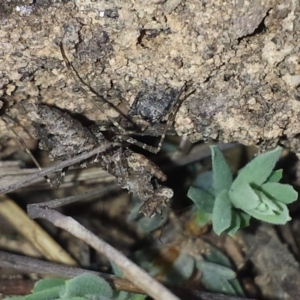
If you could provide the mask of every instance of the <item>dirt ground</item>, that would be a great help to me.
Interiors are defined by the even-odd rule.
[[[166,1],[96,1],[58,1],[16,1],[1,4],[1,61],[0,93],[3,103],[2,113],[9,109],[9,114],[20,122],[17,128],[21,136],[31,144],[28,135],[21,129],[20,124],[30,131],[30,123],[22,106],[23,101],[47,103],[99,123],[104,117],[80,91],[63,60],[58,45],[62,42],[68,57],[82,78],[102,96],[126,111],[139,92],[153,90],[164,91],[170,89],[178,92],[185,82],[191,82],[191,90],[195,91],[185,100],[176,117],[175,129],[180,136],[187,135],[191,141],[206,140],[216,140],[226,142],[236,141],[245,145],[258,145],[263,148],[269,148],[280,142],[299,154],[299,83],[299,3],[295,1],[226,1],[207,2],[170,0]],[[7,148],[15,143],[8,139],[15,138],[4,122],[0,119],[0,140],[3,152],[12,152]],[[106,113],[115,118],[116,110],[105,107]]]

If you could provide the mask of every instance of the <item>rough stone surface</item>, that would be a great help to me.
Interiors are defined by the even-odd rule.
[[[99,122],[105,118],[81,91],[64,63],[58,44],[63,41],[66,54],[82,78],[101,95],[116,105],[131,105],[139,92],[151,87],[155,89],[179,90],[185,82],[192,81],[195,92],[186,99],[176,116],[175,129],[179,135],[187,134],[192,141],[213,139],[225,142],[236,141],[246,145],[259,145],[263,148],[270,148],[279,143],[288,146],[299,155],[300,151],[299,135],[300,131],[300,4],[297,0],[231,1],[182,1],[178,0],[154,1],[139,0],[133,1],[97,1],[79,0],[69,1],[41,0],[35,1],[25,0],[0,3],[0,94],[3,104],[0,113],[8,113],[20,123],[14,127],[26,141],[32,140],[22,127],[31,131],[31,121],[23,107],[25,102],[35,103],[40,102],[59,107],[88,120]],[[7,147],[13,147],[15,138],[5,123],[0,118],[0,153],[8,153]],[[111,117],[116,117],[117,113],[105,104],[104,108]]]

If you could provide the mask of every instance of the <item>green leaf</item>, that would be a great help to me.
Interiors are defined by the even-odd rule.
[[[202,227],[209,223],[211,220],[211,213],[208,213],[203,210],[201,210],[199,209],[196,214],[196,224],[200,227]]]
[[[237,295],[237,291],[233,287],[230,282],[230,278],[234,278],[235,281],[236,274],[231,269],[211,263],[199,260],[197,260],[196,263],[197,268],[201,271],[201,281],[204,287],[210,291],[218,293],[233,295]]]
[[[48,279],[43,279],[36,282],[32,291],[32,293],[36,293],[41,291],[55,287],[61,287],[65,286],[66,279],[56,278],[52,278]]]
[[[110,300],[114,299],[112,297],[108,297],[100,295],[87,295],[82,299],[77,299],[80,300]],[[82,298],[80,297],[76,297],[76,299],[75,300],[78,298]],[[63,299],[65,300],[69,300],[69,298],[67,299]]]
[[[28,295],[24,298],[27,300],[54,300],[59,299],[59,295],[60,291],[64,288],[61,286],[58,286],[54,287],[44,290]]]
[[[261,186],[262,191],[266,194],[270,196],[274,199],[280,202],[287,204],[291,203],[297,200],[298,196],[298,193],[294,190],[292,186],[286,184],[282,184],[273,182],[267,182]]]
[[[215,193],[215,195],[219,194],[221,191],[225,190],[229,190],[230,187],[232,183],[232,174],[228,165],[222,153],[217,146],[210,146],[212,154],[213,179],[213,185]]]
[[[114,291],[113,295],[113,299],[118,300],[126,300],[131,299],[131,293],[130,293],[123,291]]]
[[[146,295],[138,294],[132,294],[131,298],[129,299],[132,300],[144,300],[148,297]]]
[[[240,297],[245,298],[245,295],[242,287],[237,279],[233,279],[228,281],[235,291],[235,294]]]
[[[123,273],[121,269],[114,263],[111,261],[110,260],[111,267],[112,265],[113,274],[114,274],[119,277],[123,277]]]
[[[228,257],[217,248],[211,245],[212,244],[205,243],[204,247],[208,247],[208,250],[203,253],[202,256],[204,257],[205,261],[209,262],[226,267],[230,269],[232,269],[232,265]],[[243,291],[237,279],[236,278],[234,279],[230,279],[228,282],[230,283],[229,288],[231,284],[232,286],[236,292],[237,293],[232,293],[239,296],[244,296],[244,295]],[[207,273],[209,272],[206,272],[206,279],[207,277]],[[210,273],[214,273],[214,270],[211,272]],[[224,284],[227,285],[227,284],[228,283]]]
[[[260,194],[260,198],[262,202],[262,203],[266,204],[268,208],[268,210],[271,209],[274,213],[282,211],[281,210],[281,208],[279,206],[277,201],[275,200],[270,199],[266,194],[262,192],[258,192],[259,196]]]
[[[275,215],[274,211],[265,203],[264,204],[263,202],[259,204],[255,209],[255,210],[261,214],[268,215]]]
[[[205,247],[209,250],[205,251],[204,251],[202,255],[206,262],[207,261],[213,263],[230,268],[232,267],[232,265],[230,261],[226,255],[217,248],[214,246],[208,243],[205,243],[204,246]]]
[[[239,214],[233,209],[232,212],[232,221],[230,227],[225,231],[231,236],[232,236],[240,229],[241,225],[241,218]]]
[[[249,226],[251,217],[250,215],[244,212],[241,211],[240,210],[239,215],[241,219],[241,225],[240,229],[241,229],[245,227]]]
[[[52,278],[54,279],[44,279],[40,280],[35,284],[31,294],[24,297],[24,299],[29,300],[51,300],[58,299],[60,291],[64,288],[66,280],[64,279]]]
[[[228,228],[229,228],[231,224],[232,214],[231,202],[230,201],[227,190],[223,190],[218,194],[216,199],[215,200],[215,204],[214,206],[212,215],[213,229],[216,234],[219,235]]]
[[[280,157],[282,150],[281,146],[271,151],[262,154],[256,157],[241,170],[232,185],[232,189],[234,189],[242,183],[244,182],[258,186],[264,183],[271,174],[274,168],[276,163]]]
[[[268,177],[266,181],[269,182],[279,182],[281,180],[283,171],[282,169],[278,169],[280,170],[273,171],[269,177]]]
[[[234,236],[236,232],[240,230],[245,227],[249,226],[250,221],[251,217],[250,215],[242,211],[234,209],[232,209],[232,221],[231,225],[226,231],[230,236]]]
[[[235,233],[245,227],[249,226],[249,224],[251,216],[248,214],[241,211],[238,211],[234,209],[232,211],[232,216],[233,220],[231,225],[226,231],[230,236],[234,236]],[[236,220],[233,219],[237,218],[236,219]],[[237,219],[238,217],[238,221]]]
[[[203,210],[209,213],[212,213],[214,204],[214,199],[213,195],[206,191],[202,189],[196,188],[191,186],[188,191],[188,192],[187,196],[192,200],[198,209]]]
[[[236,278],[236,273],[231,269],[227,267],[221,266],[221,265],[210,262],[203,260],[197,260],[196,262],[196,266],[201,272],[210,271],[227,280],[230,280]]]
[[[145,300],[147,296],[146,295],[130,293],[122,291],[115,293],[113,299],[118,300]]]
[[[230,189],[229,193],[229,197],[232,203],[236,208],[245,209],[253,209],[259,205],[260,201],[260,200],[258,196],[252,188],[247,182],[240,182],[240,184],[235,186],[234,188]]]
[[[215,273],[206,271],[207,272],[203,272],[201,279],[202,284],[207,290],[215,293],[219,293],[232,295],[236,296],[238,294],[237,293],[228,280],[216,275]]]
[[[255,218],[272,224],[285,224],[292,219],[291,218],[290,219],[289,212],[285,204],[281,203],[282,202],[277,202],[278,207],[279,205],[280,211],[272,215],[268,215],[260,213],[258,210],[245,210],[245,212]]]
[[[117,300],[145,300],[147,296],[146,295],[131,293],[123,291],[114,291],[114,294],[112,299]]]
[[[181,253],[177,259],[175,261],[172,266],[171,270],[166,274],[165,278],[164,283],[174,286],[178,286],[184,283],[189,279],[192,274],[194,270],[195,263],[193,257],[186,253]]]
[[[94,296],[100,295],[109,298],[111,298],[113,294],[112,288],[110,286],[105,280],[93,274],[87,273],[82,274],[71,279],[66,281],[66,286],[60,294],[61,298],[75,297],[79,297],[87,295],[96,295]]]

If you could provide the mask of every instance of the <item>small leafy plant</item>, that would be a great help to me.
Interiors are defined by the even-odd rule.
[[[278,183],[282,177],[282,170],[273,171],[276,163],[280,157],[283,148],[278,147],[271,151],[261,154],[255,158],[243,168],[239,172],[234,180],[229,167],[221,151],[215,146],[211,146],[213,172],[209,172],[205,173],[200,177],[196,187],[192,186],[188,192],[188,197],[194,202],[201,217],[204,211],[206,215],[210,215],[215,233],[219,235],[224,231],[233,236],[240,229],[248,225],[251,217],[274,224],[286,224],[290,219],[289,212],[286,205],[297,200],[298,194],[290,185]]]
[[[95,275],[87,273],[83,274],[68,280],[55,278],[51,279],[47,279],[39,280],[35,285],[30,295],[10,298],[6,298],[5,300],[100,300],[113,299],[113,291],[109,284],[103,279]]]
[[[148,272],[152,276],[159,279],[162,283],[172,286],[177,287],[186,285],[189,286],[190,282],[194,282],[195,278],[201,282],[201,285],[209,291],[219,293],[235,296],[245,296],[238,280],[237,275],[232,268],[231,262],[225,255],[212,245],[196,239],[186,239],[184,245],[190,245],[184,249],[176,244],[152,248],[147,248],[139,250],[135,253],[135,258],[140,266]],[[194,249],[203,249],[206,248],[205,254],[200,254]],[[201,272],[201,280],[196,276],[197,272]]]

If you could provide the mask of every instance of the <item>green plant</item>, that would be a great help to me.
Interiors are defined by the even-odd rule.
[[[183,245],[190,245],[184,249],[175,245],[171,246],[165,245],[160,247],[140,249],[135,254],[135,258],[140,266],[148,272],[152,276],[160,279],[165,284],[176,287],[189,285],[190,280],[195,280],[195,273],[201,272],[201,279],[197,278],[208,291],[235,296],[245,296],[238,280],[237,275],[232,268],[231,262],[225,255],[212,245],[196,239],[186,239]],[[205,253],[200,255],[195,249],[206,249]],[[179,253],[177,257],[174,256],[175,253]]]
[[[83,274],[68,280],[55,278],[51,279],[47,279],[39,280],[35,285],[30,295],[10,298],[6,298],[6,300],[100,300],[113,299],[113,291],[109,284],[103,279],[95,275],[87,273]]]
[[[249,225],[249,221],[251,217],[274,224],[284,224],[290,220],[289,212],[286,205],[297,200],[298,194],[290,185],[278,183],[282,177],[282,170],[273,171],[276,163],[280,157],[282,150],[280,147],[260,155],[255,158],[239,171],[234,181],[229,167],[221,151],[215,146],[211,146],[213,172],[202,174],[196,185],[191,187],[188,192],[188,197],[194,202],[199,214],[205,212],[211,215],[213,229],[218,235],[225,231],[232,236],[240,229]]]

